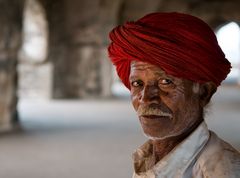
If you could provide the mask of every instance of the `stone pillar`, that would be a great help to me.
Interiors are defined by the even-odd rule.
[[[22,24],[23,0],[14,0],[8,1],[4,0],[0,0],[0,5],[1,9],[0,14],[0,22],[1,26],[0,31],[0,131],[8,130],[12,128],[14,124],[17,119],[17,112],[16,107],[17,101],[17,97],[16,93],[17,89],[17,74],[16,70],[18,51],[21,44],[21,30]]]
[[[67,95],[68,86],[66,82],[66,78],[68,75],[67,69],[68,70],[67,64],[71,62],[68,58],[67,54],[69,46],[68,39],[68,37],[65,28],[65,7],[64,0],[40,0],[45,10],[48,23],[49,31],[48,55],[49,56],[47,60],[52,63],[53,67],[53,76],[52,80],[53,84],[52,89],[52,97],[55,98],[68,98]]]
[[[79,98],[108,97],[112,94],[110,92],[111,78],[111,67],[110,62],[107,58],[106,50],[108,42],[108,33],[112,27],[116,24],[119,6],[121,0],[95,0],[91,1],[85,0],[50,0],[41,0],[46,10],[49,24],[49,60],[52,61],[54,69],[53,84],[53,98]]]

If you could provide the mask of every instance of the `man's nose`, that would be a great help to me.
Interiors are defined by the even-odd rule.
[[[145,102],[144,103],[148,102],[159,101],[160,99],[160,90],[158,86],[156,85],[146,85],[143,91],[142,92],[141,102]]]

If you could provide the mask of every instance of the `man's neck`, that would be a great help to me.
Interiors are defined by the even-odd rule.
[[[155,160],[155,164],[156,163],[159,161],[165,156],[175,147],[183,140],[168,139],[170,140],[164,139],[166,140],[152,140],[153,148],[153,152]]]
[[[165,156],[172,150],[181,142],[187,137],[198,127],[203,120],[201,120],[201,122],[199,122],[192,126],[192,127],[189,131],[185,133],[180,136],[171,138],[163,139],[165,140],[161,140],[155,139],[157,140],[152,140],[153,148],[153,152],[155,159],[155,163],[156,163],[162,159]]]

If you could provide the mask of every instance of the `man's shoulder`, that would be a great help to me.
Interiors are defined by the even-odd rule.
[[[209,140],[204,148],[200,154],[196,163],[194,167],[195,171],[200,172],[205,175],[208,175],[208,177],[234,178],[240,175],[240,153],[235,149],[228,143],[218,137],[214,132],[211,132]]]

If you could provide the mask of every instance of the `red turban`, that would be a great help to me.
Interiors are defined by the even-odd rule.
[[[195,82],[202,83],[210,81],[214,82],[218,87],[226,77],[230,70],[231,66],[218,44],[215,34],[207,24],[201,20],[193,16],[180,13],[153,13],[143,17],[135,22],[128,22],[121,26],[118,26],[110,32],[110,38],[112,41],[108,49],[109,56],[116,68],[118,74],[125,86],[130,89],[129,78],[131,61],[136,60],[147,62],[158,66],[168,74],[180,78],[191,80]]]

